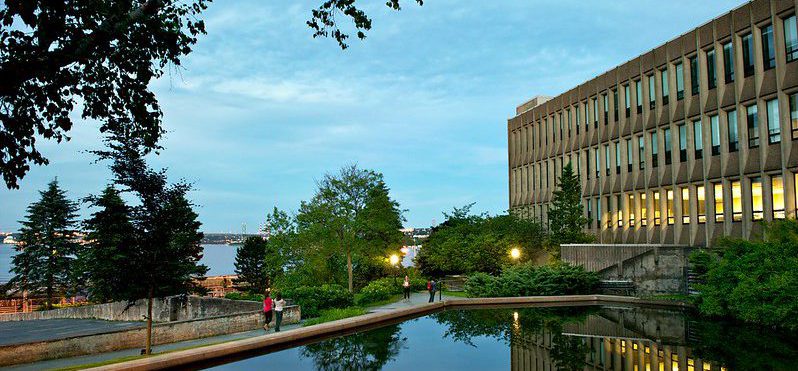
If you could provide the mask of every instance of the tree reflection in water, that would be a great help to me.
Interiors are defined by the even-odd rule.
[[[313,360],[317,370],[379,370],[387,363],[396,357],[404,346],[407,339],[401,337],[401,330],[399,325],[391,325],[385,327],[327,340],[305,346],[301,352],[302,356]]]

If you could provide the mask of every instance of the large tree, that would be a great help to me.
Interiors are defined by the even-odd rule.
[[[549,237],[552,244],[557,245],[572,243],[585,243],[593,241],[593,237],[582,230],[590,222],[584,215],[584,209],[581,199],[581,187],[579,176],[573,172],[572,164],[570,162],[563,167],[552,201],[551,207],[548,212],[549,233]]]
[[[73,284],[72,265],[78,245],[75,232],[78,205],[66,197],[66,192],[59,187],[57,180],[52,180],[45,191],[40,191],[40,200],[29,205],[25,219],[22,223],[20,243],[16,248],[19,253],[12,259],[12,271],[15,275],[11,280],[10,285],[20,290],[35,292],[45,292],[47,309],[52,308],[54,296],[67,290]]]
[[[205,33],[205,25],[201,17],[211,0],[122,0],[112,1],[77,0],[57,1],[35,0],[6,0],[0,11],[0,171],[8,188],[18,188],[18,181],[28,172],[31,163],[39,165],[47,164],[48,160],[38,149],[36,141],[39,137],[58,141],[67,140],[74,123],[71,113],[79,107],[83,118],[101,121],[100,131],[124,129],[141,137],[144,145],[154,150],[163,132],[161,107],[148,85],[172,66],[180,66],[184,57],[190,53],[199,36]],[[339,27],[341,17],[351,21],[358,37],[362,39],[371,27],[372,21],[358,6],[357,0],[324,0],[312,13],[307,25],[313,30],[313,37],[332,37],[345,49],[348,34]],[[392,9],[399,10],[399,0],[387,0],[386,5]]]
[[[329,256],[344,258],[349,292],[354,290],[354,271],[357,263],[364,268],[376,259],[383,258],[390,247],[398,247],[402,237],[401,230],[403,220],[398,203],[390,198],[382,174],[369,170],[361,169],[354,165],[344,167],[336,174],[326,174],[322,180],[318,182],[318,189],[311,201],[302,203],[297,218],[299,235],[310,245],[318,247],[316,255],[325,259]]]
[[[270,287],[270,277],[266,270],[266,251],[268,242],[260,236],[251,236],[246,239],[241,247],[237,250],[234,264],[235,272],[238,276],[234,283],[246,283],[248,292],[258,294],[263,294],[266,289]]]

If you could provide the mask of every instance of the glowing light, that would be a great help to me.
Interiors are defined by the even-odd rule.
[[[519,248],[513,248],[510,250],[510,254],[511,258],[516,259],[520,258],[521,253]]]
[[[389,258],[390,265],[397,265],[399,261],[399,259],[398,255],[394,254],[392,254]]]

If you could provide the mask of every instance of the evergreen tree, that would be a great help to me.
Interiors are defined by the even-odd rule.
[[[11,281],[11,286],[23,291],[44,292],[46,299],[46,307],[51,310],[54,296],[69,289],[72,282],[72,265],[78,245],[76,241],[75,229],[78,205],[66,197],[66,192],[59,187],[57,180],[52,180],[45,191],[40,191],[41,199],[30,205],[27,210],[26,220],[22,221],[20,244],[16,247],[18,254],[12,259],[12,271],[15,275]]]
[[[109,185],[99,197],[89,197],[88,200],[92,206],[98,209],[89,219],[84,222],[84,226],[88,233],[86,237],[87,242],[80,250],[78,257],[78,269],[82,281],[88,286],[91,301],[100,302],[128,299],[121,295],[126,291],[125,287],[130,285],[129,279],[137,274],[130,271],[131,267],[129,262],[135,260],[134,256],[137,252],[134,227],[131,218],[131,208],[126,205],[115,188]]]
[[[561,176],[558,183],[558,189],[554,191],[554,195],[551,207],[548,212],[548,218],[551,243],[557,245],[572,243],[585,243],[593,240],[592,236],[585,233],[582,229],[590,222],[584,215],[584,210],[581,199],[580,181],[578,175],[574,173],[570,162],[563,167]]]
[[[268,242],[260,237],[253,236],[246,239],[243,244],[237,251],[234,264],[235,268],[235,272],[239,277],[234,281],[238,283],[247,282],[249,292],[257,294],[262,294],[266,289],[270,287],[270,277],[266,271],[266,252]]]

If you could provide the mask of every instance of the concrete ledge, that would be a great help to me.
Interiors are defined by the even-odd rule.
[[[156,370],[168,368],[187,368],[191,365],[200,365],[205,366],[224,363],[281,349],[293,347],[321,339],[343,335],[386,324],[400,322],[408,318],[421,316],[446,309],[474,308],[489,306],[523,305],[560,306],[620,304],[671,307],[686,307],[681,303],[651,300],[629,297],[601,295],[574,295],[572,296],[554,296],[452,299],[441,302],[422,304],[390,311],[373,313],[293,330],[203,347],[170,353],[95,368],[91,370]]]

